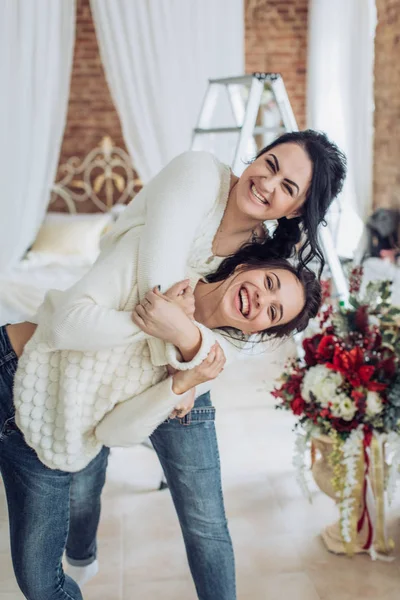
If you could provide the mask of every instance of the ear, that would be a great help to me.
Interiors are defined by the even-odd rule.
[[[289,220],[298,217],[300,217],[302,214],[301,208],[299,208],[297,209],[285,217]]]

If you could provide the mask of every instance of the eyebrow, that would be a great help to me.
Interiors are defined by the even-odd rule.
[[[279,162],[276,156],[272,153],[268,154],[274,159],[275,166],[277,171],[279,171],[280,167]],[[297,190],[297,195],[299,195],[300,190],[298,185],[293,181],[286,178],[283,180],[294,186]]]
[[[279,278],[276,274],[276,273],[271,271],[271,275],[274,275],[275,279],[276,277],[276,282],[278,289],[281,289],[281,283]],[[279,306],[280,313],[280,317],[278,321],[276,322],[278,323],[282,320],[283,316],[283,308],[281,303]]]
[[[276,274],[275,272],[271,271],[271,273],[276,279],[276,281],[278,289],[281,289],[281,284],[280,280]]]

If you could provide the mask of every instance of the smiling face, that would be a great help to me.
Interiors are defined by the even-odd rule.
[[[301,214],[301,208],[306,198],[312,177],[312,162],[302,147],[295,143],[285,143],[276,146],[258,158],[243,172],[234,189],[237,207],[241,213],[261,221],[279,219],[283,217],[292,218]]]
[[[231,327],[239,330],[246,334],[260,332],[278,325],[283,325],[291,321],[301,312],[305,303],[304,290],[296,276],[289,271],[277,268],[259,269],[240,271],[221,283],[207,284],[203,287],[210,289],[207,294],[197,297],[196,291],[196,319],[211,328],[224,327]]]

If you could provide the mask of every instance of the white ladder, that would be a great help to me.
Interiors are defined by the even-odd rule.
[[[274,134],[272,140],[285,131],[298,131],[297,123],[281,75],[276,73],[261,73],[257,72],[250,75],[209,80],[197,125],[193,132],[191,148],[195,150],[202,149],[210,149],[206,146],[213,140],[216,135],[237,134],[231,166],[234,173],[240,175],[246,165],[246,159],[252,158],[260,148],[257,144],[256,137],[268,134]],[[320,241],[334,281],[338,298],[346,303],[349,295],[347,282],[328,227],[319,227]],[[265,92],[272,94],[276,106],[279,112],[280,121],[271,127],[257,124]],[[233,126],[216,127],[213,122],[220,98],[223,93],[227,97],[233,119]]]

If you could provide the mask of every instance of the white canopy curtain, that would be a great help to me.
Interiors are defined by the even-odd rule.
[[[0,79],[2,86],[0,97],[0,179],[1,183],[0,206],[0,271],[5,271],[18,261],[32,242],[46,210],[49,199],[50,189],[55,177],[66,117],[75,32],[75,0],[65,0],[58,2],[51,0],[0,0]]]
[[[376,11],[375,0],[310,0],[309,7],[308,95],[308,126],[325,132],[346,153],[348,160],[348,176],[340,202],[341,214],[337,212],[338,202],[333,206],[329,220],[333,225],[333,231],[339,254],[352,257],[362,234],[363,224],[372,206],[373,113],[374,107],[373,91],[374,45],[376,22]]]
[[[196,123],[208,78],[242,74],[244,65],[244,29],[243,0],[183,0],[91,0],[91,6],[102,58],[108,82],[122,125],[125,141],[141,179],[146,182],[164,166],[173,157],[189,148],[192,130]]]

